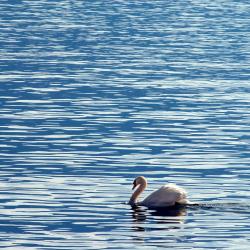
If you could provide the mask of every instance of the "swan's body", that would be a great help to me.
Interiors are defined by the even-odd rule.
[[[145,177],[141,176],[140,176],[135,179],[133,185],[134,183],[133,190],[135,187],[135,190],[130,199],[129,204],[133,206],[138,205],[147,206],[145,207],[154,208],[161,208],[166,207],[173,206],[177,204],[190,204],[190,203],[187,198],[187,194],[185,190],[182,188],[174,184],[171,184],[165,185],[160,188],[152,193],[142,201],[138,203],[138,199],[140,195],[145,189],[147,186],[147,181]]]

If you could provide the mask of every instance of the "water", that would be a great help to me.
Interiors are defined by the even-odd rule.
[[[1,84],[0,155],[0,249],[167,249],[248,249],[250,241],[249,186],[250,182],[249,155],[250,96],[249,73],[249,1],[163,1],[69,1],[13,1],[0,2],[0,80]],[[147,193],[166,183],[176,183],[188,190],[190,200],[197,202],[218,203],[222,206],[171,209],[163,212],[150,211],[143,207],[133,210],[126,204],[131,194],[132,180],[138,175],[147,176],[149,183]]]

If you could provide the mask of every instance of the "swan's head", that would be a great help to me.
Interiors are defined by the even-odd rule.
[[[138,176],[140,177],[136,177],[134,180],[133,185],[132,191],[133,190],[138,186],[140,185],[141,186],[146,187],[147,185],[147,181],[145,177],[142,176]]]

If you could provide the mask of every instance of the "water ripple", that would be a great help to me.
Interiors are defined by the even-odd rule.
[[[0,2],[0,69],[1,94],[0,125],[0,235],[2,239],[0,246],[7,249],[155,249],[163,248],[186,249],[239,249],[248,249],[249,241],[249,141],[250,106],[249,92],[249,3],[243,0],[236,2],[231,0],[207,2],[201,1],[115,1],[111,4],[104,1],[17,1]],[[129,199],[133,177],[144,174],[149,180],[148,193],[166,183],[176,183],[188,190],[190,200],[197,202],[225,204],[225,206],[171,209],[164,211],[150,211],[143,207],[133,210],[125,202]]]

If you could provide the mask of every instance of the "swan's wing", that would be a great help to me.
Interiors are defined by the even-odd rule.
[[[173,184],[163,185],[160,189],[157,190],[152,193],[141,202],[141,206],[142,205],[149,207],[160,207],[173,206],[176,202],[184,204],[187,200],[187,194],[185,190]]]

